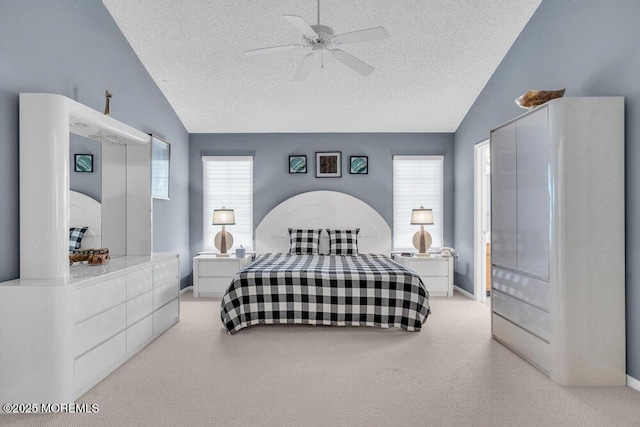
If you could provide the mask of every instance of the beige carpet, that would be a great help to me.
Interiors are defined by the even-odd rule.
[[[189,292],[182,297],[181,322],[83,396],[78,403],[99,403],[99,413],[34,416],[0,416],[0,425],[123,425],[183,426],[194,425],[336,425],[389,426],[422,425],[575,425],[612,426],[640,424],[640,393],[626,387],[610,388],[564,388],[551,383],[545,376],[490,338],[489,307],[457,295],[452,298],[431,298],[433,313],[422,332],[410,333],[398,330],[299,326],[254,326],[229,337],[223,330],[219,318],[219,299],[194,299]]]

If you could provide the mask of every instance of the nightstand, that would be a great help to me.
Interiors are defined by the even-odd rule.
[[[242,258],[237,258],[233,255],[226,257],[217,257],[214,255],[199,255],[193,258],[193,293],[194,297],[222,297],[231,283],[232,279],[236,272],[250,264],[254,258],[249,256]]]
[[[431,296],[453,296],[453,257],[429,256],[430,257],[418,256],[403,256],[396,253],[393,257],[395,261],[404,266],[413,270],[420,276],[430,295]]]

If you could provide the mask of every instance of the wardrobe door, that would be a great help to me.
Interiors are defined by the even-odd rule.
[[[517,224],[516,207],[517,200],[516,195],[516,128],[513,122],[493,131],[491,135],[491,187],[492,191],[491,200],[491,218],[492,248],[491,261],[494,266],[516,269],[516,228]]]
[[[517,253],[517,269],[522,273],[547,280],[549,276],[550,224],[551,213],[550,198],[550,176],[551,172],[550,159],[550,138],[548,124],[548,108],[541,108],[517,120],[516,130],[517,140]]]

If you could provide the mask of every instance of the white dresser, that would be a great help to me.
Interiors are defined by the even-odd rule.
[[[430,296],[453,296],[453,257],[429,256],[405,256],[394,253],[393,257],[395,261],[408,268],[413,270],[419,275],[427,289]]]
[[[214,255],[201,254],[193,258],[193,291],[194,297],[222,297],[231,283],[232,279],[236,272],[250,264],[253,258],[248,255],[243,258],[237,258],[233,255],[226,257],[217,257]]]
[[[66,97],[55,94],[20,94],[20,279],[0,283],[0,401],[4,403],[71,403],[179,320],[179,257],[172,253],[152,253],[151,147],[149,135]],[[101,144],[102,202],[92,215],[97,216],[91,224],[96,242],[110,251],[111,259],[105,266],[69,266],[69,227],[74,212],[71,208],[69,165],[69,142],[71,133],[89,138],[87,144]]]
[[[106,266],[90,266],[72,267],[70,279],[58,281],[47,279],[18,279],[0,284],[0,359],[0,378],[4,379],[0,392],[0,402],[72,402],[108,375],[173,325],[179,321],[179,255],[167,253],[136,257],[132,256],[112,259]]]
[[[554,382],[568,386],[624,386],[626,380],[625,359],[624,99],[620,97],[564,98],[551,101],[494,130],[491,134],[492,240],[492,331],[495,338],[549,375]]]

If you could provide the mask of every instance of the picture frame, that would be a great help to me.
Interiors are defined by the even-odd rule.
[[[74,171],[84,173],[93,173],[93,154],[74,154]]]
[[[330,152],[316,152],[316,178],[338,178],[342,176],[341,152],[337,151]]]
[[[350,174],[362,175],[367,174],[369,170],[368,167],[368,156],[350,156],[350,160],[349,164],[350,168]]]
[[[151,189],[152,197],[156,199],[169,200],[170,196],[170,143],[151,134]]]
[[[289,155],[289,174],[307,174],[307,155]]]

